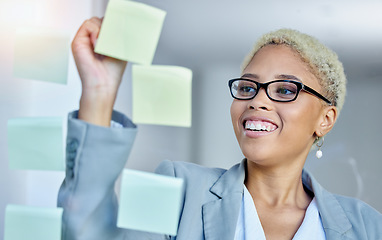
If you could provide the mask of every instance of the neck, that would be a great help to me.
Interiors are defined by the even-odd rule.
[[[303,165],[297,167],[294,163],[287,166],[263,166],[259,165],[247,159],[247,170],[245,184],[252,196],[255,203],[265,205],[269,207],[283,207],[287,206],[292,207],[296,207],[302,209],[306,209],[312,198],[305,192],[301,178]]]

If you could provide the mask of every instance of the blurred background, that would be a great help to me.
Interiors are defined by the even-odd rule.
[[[229,168],[243,158],[235,138],[231,124],[229,109],[232,100],[227,87],[227,81],[240,75],[241,61],[261,34],[280,28],[292,28],[314,36],[336,51],[344,65],[348,80],[348,93],[344,108],[334,129],[325,139],[322,159],[316,159],[313,151],[309,156],[306,166],[324,187],[333,192],[362,199],[382,212],[382,164],[380,135],[382,131],[379,125],[382,118],[381,96],[382,92],[382,0],[357,1],[353,0],[291,1],[216,0],[202,1],[141,0],[141,2],[166,10],[167,14],[153,64],[185,66],[193,70],[193,115],[191,128],[145,125],[139,125],[139,132],[127,165],[128,168],[151,171],[164,159],[193,162],[204,166]],[[15,30],[21,27],[49,27],[69,33],[73,37],[81,23],[92,16],[103,16],[107,0],[0,0],[0,198],[0,237],[3,238],[4,212],[7,204],[55,207],[58,189],[64,177],[64,172],[10,170],[8,166],[7,131],[8,118],[35,116],[65,116],[70,111],[77,109],[81,90],[80,81],[71,55],[69,61],[68,85],[63,85],[16,78],[12,76],[13,67]],[[131,117],[131,65],[126,70],[115,108]]]

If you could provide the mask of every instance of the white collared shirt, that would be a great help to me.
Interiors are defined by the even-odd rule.
[[[236,229],[235,236],[234,240],[266,240],[265,235],[252,198],[248,190],[244,184],[244,192],[240,211]],[[315,198],[313,198],[306,211],[305,216],[303,222],[293,238],[293,240],[302,240],[306,239],[315,240],[324,240],[326,239],[320,216],[317,207]]]

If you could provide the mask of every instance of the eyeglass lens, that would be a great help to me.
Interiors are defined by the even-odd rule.
[[[292,82],[276,81],[268,84],[266,88],[267,88],[267,93],[270,98],[277,101],[289,101],[295,99],[299,90],[298,85]],[[231,91],[233,95],[237,98],[242,99],[251,99],[256,95],[258,91],[258,87],[256,83],[244,80],[237,80],[232,83]]]

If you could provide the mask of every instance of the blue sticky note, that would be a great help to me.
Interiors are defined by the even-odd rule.
[[[13,73],[16,78],[23,78],[50,82],[54,83],[65,84],[67,83],[67,77],[69,56],[70,40],[70,35],[66,33],[51,29],[29,28],[25,28],[23,29],[18,29],[16,33],[14,56],[14,66]]]
[[[187,68],[176,66],[165,66],[161,65],[149,66],[133,65],[132,72],[132,77],[133,87],[132,85],[133,121],[136,123],[163,125],[183,127],[190,127],[192,118],[192,71]]]
[[[153,7],[142,3],[125,0],[110,0],[108,4],[96,46],[94,51],[100,54],[127,61],[143,64],[150,65],[152,62],[159,39],[166,13],[165,11]]]
[[[4,240],[25,240],[29,239],[34,240],[61,240],[62,216],[63,212],[63,208],[51,208],[33,207],[14,205],[8,205],[6,208],[5,219],[5,223]]]
[[[11,169],[44,170],[49,170],[64,171],[64,118],[60,117],[29,117],[27,118],[20,118],[10,119],[8,122],[8,141],[9,165]]]
[[[117,226],[122,228],[126,228],[143,231],[163,234],[176,235],[177,231],[181,208],[181,204],[183,184],[183,179],[165,176],[133,170],[124,169],[122,177],[121,190]]]

